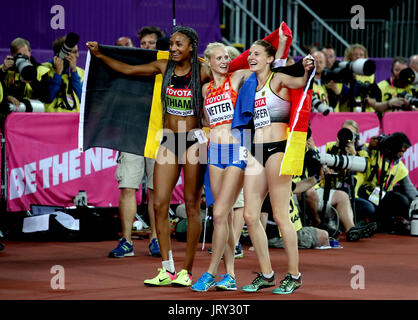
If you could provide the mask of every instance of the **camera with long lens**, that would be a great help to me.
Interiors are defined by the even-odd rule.
[[[18,53],[18,54],[14,56],[14,60],[16,69],[20,75],[23,80],[30,82],[36,79],[37,75],[37,70],[35,66],[31,63],[29,57],[20,53]]]
[[[319,98],[313,97],[312,100],[312,107],[314,110],[314,111],[322,113],[325,117],[327,115],[331,112],[333,112],[333,108],[324,103],[321,102]]]
[[[337,136],[340,148],[343,149],[350,143],[353,142],[355,146],[355,143],[356,145],[358,139],[358,135],[352,132],[350,129],[346,128],[342,128],[338,131]]]
[[[335,82],[350,82],[353,78],[353,74],[364,75],[369,76],[373,74],[376,70],[376,66],[374,61],[365,58],[361,58],[351,62],[345,61],[335,62],[333,69],[324,69],[321,76],[321,80],[326,83],[330,82],[331,80]]]
[[[57,56],[62,59],[64,60],[71,52],[76,45],[78,44],[79,40],[79,36],[76,34],[72,32],[70,32],[66,37],[64,42],[60,50],[56,55]]]
[[[32,99],[22,99],[19,105],[17,106],[11,103],[9,103],[9,112],[44,112],[45,110],[44,104],[41,101]]]
[[[319,154],[320,158],[320,163],[329,167],[340,170],[347,170],[357,172],[365,172],[367,168],[367,164],[368,162],[366,157],[355,156],[347,155],[335,155],[326,153],[324,154]]]
[[[365,172],[367,168],[368,161],[365,157],[346,155],[337,155],[326,153],[322,153],[320,154],[318,150],[309,149],[305,154],[304,164],[308,172],[308,176],[318,175],[323,164],[327,166],[337,170],[347,170],[355,172]]]

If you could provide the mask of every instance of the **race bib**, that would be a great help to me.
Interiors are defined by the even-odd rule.
[[[205,133],[202,129],[199,129],[194,131],[194,134],[197,139],[199,144],[206,144],[208,140]]]
[[[239,151],[239,160],[242,161],[247,161],[248,159],[249,154],[248,154],[249,152],[247,148],[243,146],[240,146]]]
[[[254,127],[255,129],[270,125],[271,124],[270,115],[267,106],[266,101],[266,97],[263,97],[255,100],[254,111],[253,122],[254,120]]]

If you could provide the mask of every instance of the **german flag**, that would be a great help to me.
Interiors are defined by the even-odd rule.
[[[151,158],[155,158],[160,141],[161,130],[163,126],[162,121],[161,93],[162,75],[142,77],[138,76],[126,76],[111,69],[100,60],[88,54],[86,65],[87,78],[83,84],[83,92],[80,110],[79,133],[79,150],[84,151],[93,147],[102,147],[140,155]],[[144,49],[102,45],[98,48],[103,54],[131,65],[139,65],[162,59],[168,59],[169,53],[165,51],[149,50]]]

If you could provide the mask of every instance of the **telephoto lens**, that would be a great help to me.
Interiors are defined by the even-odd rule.
[[[21,77],[24,80],[29,82],[35,80],[37,75],[37,71],[35,66],[33,66],[28,57],[19,53],[14,57],[15,61],[16,68],[18,71]]]
[[[63,45],[62,46],[57,56],[62,59],[64,59],[70,54],[74,47],[78,44],[79,40],[79,36],[76,34],[71,32],[67,35]]]

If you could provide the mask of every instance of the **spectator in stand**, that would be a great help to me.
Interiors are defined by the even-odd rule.
[[[401,57],[395,57],[392,63],[391,74],[392,74],[390,78],[379,82],[378,85],[382,93],[382,101],[380,102],[375,99],[369,98],[365,98],[368,104],[381,114],[390,111],[400,111],[411,110],[412,108],[411,104],[402,96],[406,93],[411,94],[413,93],[413,87],[412,80],[413,70],[408,67],[408,59]]]
[[[118,38],[116,42],[115,43],[116,47],[117,46],[134,47],[132,40],[128,37],[123,37],[125,36]]]
[[[239,56],[241,53],[238,49],[233,46],[226,46],[226,49],[231,60],[232,60]]]
[[[76,44],[71,51],[63,60],[59,55],[63,46],[67,36],[64,36],[57,39],[53,42],[53,47],[54,57],[48,62],[41,64],[48,69],[48,73],[50,84],[50,99],[51,103],[45,105],[45,112],[79,112],[82,90],[82,83],[84,76],[84,70],[76,65],[79,57],[78,47]]]
[[[335,51],[333,47],[329,45],[322,47],[321,52],[325,55],[326,63],[326,68],[331,69],[333,68],[336,60],[336,56]]]
[[[10,44],[10,54],[5,58],[4,62],[0,67],[0,80],[3,86],[3,90],[7,92],[6,101],[17,108],[24,100],[31,99],[38,100],[45,104],[50,102],[49,86],[48,69],[37,62],[31,54],[31,47],[28,40],[21,38],[15,38]],[[19,72],[24,69],[19,68],[25,65],[31,65],[34,67],[25,68],[28,72],[24,71],[27,79]],[[11,110],[1,110],[2,112],[7,114]],[[16,63],[18,61],[18,66]]]
[[[146,26],[139,30],[138,35],[138,37],[140,41],[140,47],[144,49],[157,49],[157,42],[158,40],[163,38],[164,37],[164,33],[162,32],[160,28],[153,26]]]

